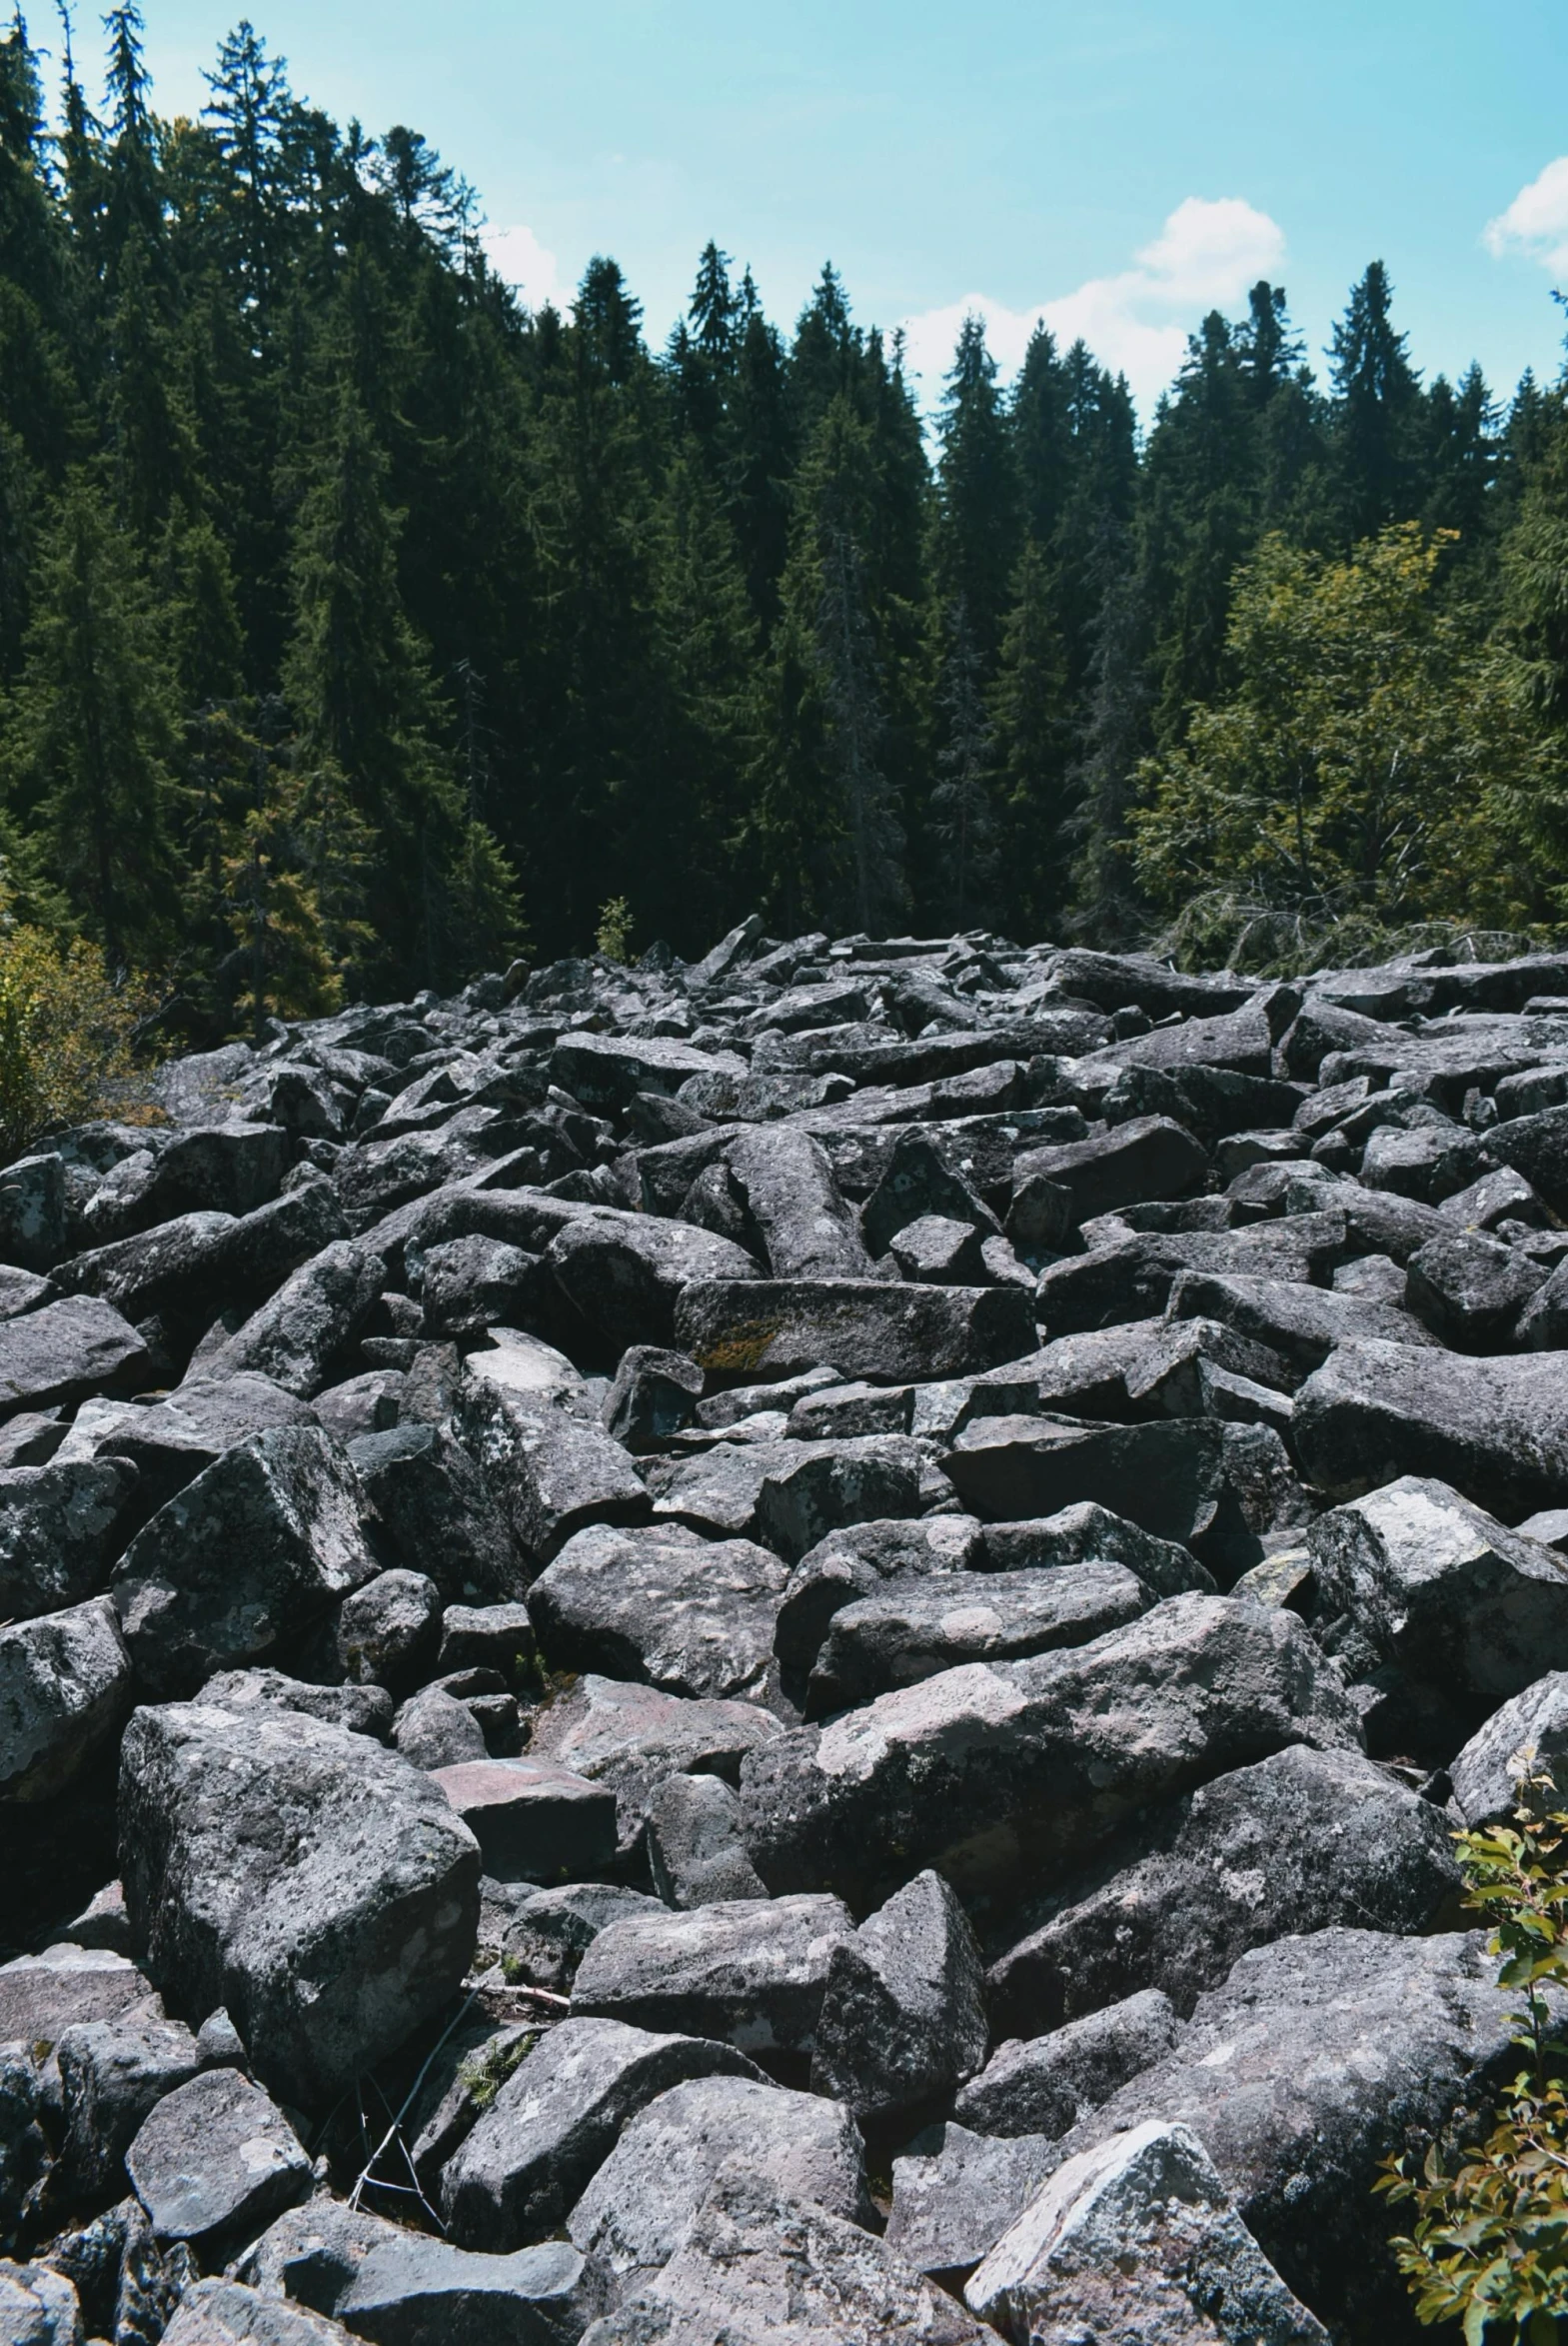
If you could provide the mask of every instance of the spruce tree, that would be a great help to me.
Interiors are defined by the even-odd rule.
[[[1372,261],[1352,291],[1346,313],[1333,329],[1329,372],[1338,403],[1335,424],[1337,472],[1343,532],[1347,541],[1370,537],[1390,521],[1407,516],[1419,491],[1420,384],[1407,356],[1406,337],[1394,330],[1391,313],[1392,289],[1383,262]]]
[[[963,321],[945,390],[939,423],[941,448],[935,545],[936,584],[946,604],[962,606],[973,654],[987,683],[993,673],[1006,606],[1008,585],[1021,540],[1018,475],[1013,448],[996,383],[997,368],[986,347],[982,322],[972,314]]]
[[[1039,544],[1028,540],[1014,575],[1012,605],[1004,628],[998,672],[990,697],[996,739],[995,756],[1002,798],[1002,853],[1000,891],[1007,932],[1032,939],[1046,936],[1066,905],[1069,878],[1065,826],[1070,810],[1067,770],[1072,752],[1072,713],[1065,656],[1057,623],[1057,597],[1049,563]]]
[[[954,929],[961,931],[990,911],[998,860],[998,823],[990,785],[995,736],[984,698],[980,657],[961,600],[947,614],[946,634],[949,647],[938,698],[943,743],[936,760],[938,778],[930,799],[930,828],[943,849],[944,908]]]

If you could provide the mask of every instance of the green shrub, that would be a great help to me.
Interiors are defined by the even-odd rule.
[[[596,950],[609,961],[624,964],[630,961],[633,925],[631,909],[627,899],[618,897],[608,901],[602,909],[596,936]]]
[[[112,984],[101,949],[80,938],[63,944],[33,926],[0,926],[0,1149],[10,1161],[50,1129],[108,1115],[125,1122],[156,1122],[137,1069],[134,1040],[147,1005],[138,988]]]
[[[1517,2042],[1529,2058],[1506,2089],[1485,2142],[1461,2146],[1451,2169],[1437,2144],[1428,2149],[1419,2180],[1411,2174],[1409,2154],[1386,2161],[1376,2191],[1416,2208],[1413,2232],[1392,2242],[1423,2325],[1460,2320],[1467,2346],[1557,2346],[1560,2319],[1568,2318],[1568,2095],[1558,2071],[1566,2050],[1556,2036],[1547,1990],[1568,1986],[1568,1811],[1547,1804],[1557,1796],[1550,1776],[1534,1773],[1534,1753],[1519,1754],[1522,1770],[1514,1824],[1455,1835],[1468,1904],[1492,1919],[1491,1953],[1502,1958],[1498,1984],[1523,1991],[1525,2008],[1514,2016]]]

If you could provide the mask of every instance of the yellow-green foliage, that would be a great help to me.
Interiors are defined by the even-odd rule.
[[[609,961],[624,964],[631,959],[632,918],[630,905],[625,898],[613,898],[602,907],[596,938],[596,949]]]
[[[1427,2153],[1419,2181],[1409,2171],[1409,2156],[1388,2160],[1376,2189],[1395,2202],[1412,2202],[1417,2212],[1412,2234],[1392,2243],[1423,2325],[1460,2320],[1466,2345],[1557,2346],[1560,2320],[1568,2319],[1568,2096],[1559,2073],[1564,2049],[1554,2041],[1547,1990],[1568,1987],[1568,1812],[1548,1804],[1556,1794],[1550,1777],[1532,1773],[1533,1754],[1525,1753],[1514,1825],[1458,1834],[1455,1841],[1467,1885],[1466,1902],[1492,1920],[1491,1953],[1503,1957],[1499,1983],[1524,1992],[1525,2008],[1515,2016],[1517,2041],[1530,2057],[1508,2088],[1485,2143],[1465,2146],[1451,2171],[1435,2144]]]
[[[109,1114],[131,1122],[154,1121],[138,1078],[133,1046],[137,1020],[145,1006],[134,987],[112,985],[99,947],[79,938],[63,944],[33,926],[0,926],[0,1146],[9,1160],[49,1129]]]
[[[1194,714],[1184,747],[1139,769],[1143,804],[1132,816],[1136,875],[1153,901],[1174,911],[1217,894],[1256,911],[1301,908],[1324,920],[1360,913],[1389,924],[1441,918],[1515,929],[1560,910],[1561,874],[1552,848],[1564,800],[1558,753],[1527,711],[1517,659],[1475,640],[1438,591],[1450,532],[1429,538],[1413,523],[1392,527],[1336,562],[1269,538],[1237,578],[1226,645],[1232,689]]]

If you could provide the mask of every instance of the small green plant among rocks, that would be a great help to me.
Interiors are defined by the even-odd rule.
[[[630,904],[625,898],[619,897],[608,901],[602,909],[596,936],[596,950],[609,961],[625,965],[631,960],[633,924]]]
[[[538,2038],[530,2032],[511,2041],[493,2040],[462,2062],[458,2074],[459,2081],[470,2097],[478,2113],[482,2115],[492,2107],[502,2087],[533,2048]]]
[[[1512,1824],[1455,1835],[1468,1903],[1492,1922],[1490,1951],[1503,1959],[1498,1984],[1524,1992],[1515,2038],[1528,2058],[1505,2091],[1485,2142],[1463,2147],[1452,2170],[1435,2143],[1426,2153],[1419,2179],[1410,2172],[1410,2154],[1387,2160],[1375,2189],[1392,2201],[1414,2203],[1413,2232],[1391,2244],[1423,2325],[1459,2320],[1468,2346],[1557,2346],[1568,2318],[1568,2095],[1561,2072],[1568,2050],[1555,2026],[1548,1990],[1568,1986],[1568,1819],[1551,1776],[1537,1771],[1533,1750],[1517,1755],[1519,1801]]]

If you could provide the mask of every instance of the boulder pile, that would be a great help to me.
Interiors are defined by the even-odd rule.
[[[751,919],[699,963],[575,961],[299,1026],[163,1068],[150,1121],[57,1132],[0,1173],[0,2341],[269,2346],[862,2342],[1394,2346],[1418,2336],[1372,2186],[1380,2161],[1487,2107],[1515,2063],[1507,1994],[1461,1901],[1453,1830],[1508,1814],[1519,1750],[1568,1757],[1568,960],[1407,961],[1276,985],[992,938],[774,941]]]

